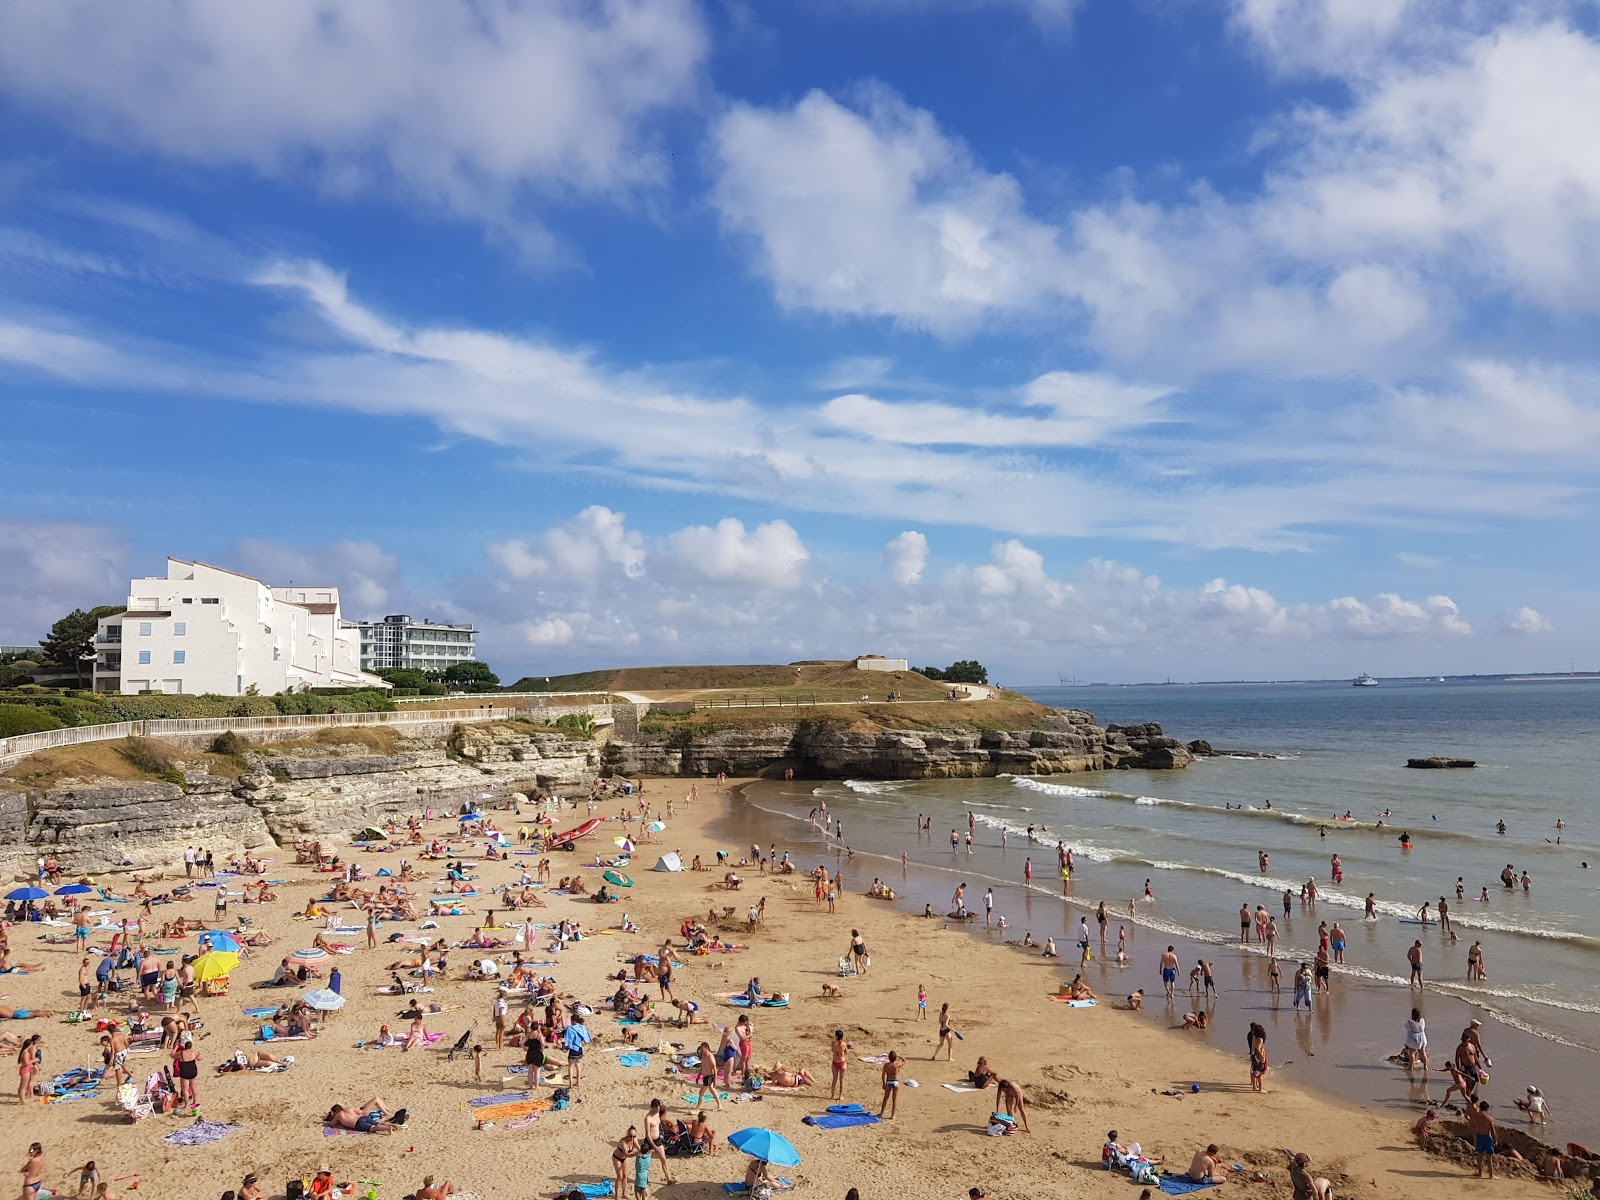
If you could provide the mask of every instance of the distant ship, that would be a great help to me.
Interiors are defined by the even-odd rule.
[[[1353,686],[1358,687],[1374,687],[1378,686],[1378,680],[1368,674],[1364,673],[1356,677],[1352,682]]]

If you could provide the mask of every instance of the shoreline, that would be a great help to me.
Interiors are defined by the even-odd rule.
[[[1431,981],[1421,998],[1404,986],[1335,969],[1334,987],[1309,1017],[1296,1017],[1292,1009],[1292,975],[1296,959],[1281,955],[1282,995],[1274,1005],[1266,987],[1267,956],[1254,945],[1244,950],[1224,932],[1203,941],[1150,924],[1159,907],[1132,916],[1109,903],[1112,953],[1118,924],[1129,926],[1129,966],[1103,960],[1097,943],[1083,978],[1098,991],[1118,995],[1143,987],[1146,1015],[1174,1012],[1173,1025],[1183,1012],[1206,1008],[1213,1026],[1208,1031],[1170,1030],[1176,1038],[1222,1046],[1243,1045],[1250,1021],[1260,1021],[1277,1044],[1293,1046],[1297,1079],[1366,1110],[1414,1122],[1428,1106],[1397,1064],[1388,1060],[1403,1044],[1403,1023],[1413,1003],[1424,1010],[1432,1036],[1431,1062],[1442,1063],[1454,1049],[1456,1033],[1474,1018],[1484,1022],[1483,1039],[1508,1083],[1483,1088],[1497,1120],[1531,1130],[1511,1101],[1525,1082],[1538,1081],[1554,1113],[1539,1137],[1557,1144],[1600,1141],[1600,1111],[1588,1103],[1588,1080],[1599,1065],[1594,1051],[1512,1023],[1496,1011],[1450,991],[1450,981]],[[851,892],[859,894],[874,875],[884,876],[901,895],[893,907],[911,916],[929,902],[940,915],[949,906],[948,879],[972,879],[970,906],[977,910],[984,886],[995,887],[998,911],[1010,916],[1009,946],[976,922],[961,930],[979,943],[1026,958],[1038,954],[1016,945],[1027,930],[1039,941],[1055,935],[1062,958],[1055,965],[1062,982],[1077,974],[1078,918],[1095,916],[1094,863],[1083,864],[1070,897],[1044,891],[1036,878],[1032,891],[1023,891],[1021,880],[992,877],[965,865],[952,870],[911,860],[908,878],[902,878],[899,856],[875,846],[854,846],[856,866],[846,874]],[[759,780],[741,788],[746,804],[793,839],[806,823],[761,807],[762,793],[783,791],[775,781]],[[1192,1004],[1186,989],[1188,970],[1202,957],[1215,964],[1220,997],[1213,1005]],[[1167,1007],[1155,962],[1167,945],[1174,945],[1182,967],[1176,1001]],[[1427,1094],[1438,1101],[1449,1082],[1448,1074],[1435,1070]],[[1361,922],[1350,922],[1356,939],[1367,932]],[[810,831],[814,845],[824,845],[820,832]],[[862,827],[852,822],[852,841]],[[835,798],[835,811],[848,815]]]
[[[753,875],[731,896],[708,874],[658,874],[649,869],[667,849],[712,861],[719,846],[738,858],[768,817],[734,794],[716,795],[709,780],[647,780],[646,799],[677,802],[666,833],[639,845],[622,905],[600,907],[583,898],[552,895],[529,918],[546,925],[577,918],[594,932],[546,958],[561,990],[598,1008],[622,957],[650,952],[688,916],[734,907],[722,936],[749,944],[744,952],[683,958],[673,991],[724,1024],[739,1013],[723,1000],[752,976],[792,997],[791,1007],[755,1013],[756,1061],[807,1066],[822,1082],[801,1096],[764,1090],[759,1101],[708,1114],[720,1137],[749,1124],[776,1128],[800,1149],[801,1167],[783,1172],[819,1198],[859,1187],[864,1198],[954,1195],[976,1185],[996,1200],[1038,1196],[1041,1179],[1069,1198],[1106,1194],[1098,1151],[1109,1128],[1180,1169],[1210,1140],[1223,1146],[1225,1159],[1271,1175],[1271,1186],[1229,1179],[1252,1195],[1280,1196],[1286,1177],[1280,1144],[1308,1151],[1319,1174],[1406,1197],[1455,1200],[1470,1170],[1407,1145],[1406,1121],[1360,1109],[1300,1085],[1290,1064],[1269,1074],[1264,1096],[1248,1092],[1243,1050],[1179,1037],[1108,1004],[1080,1011],[1048,1001],[1061,976],[1051,963],[943,930],[860,895],[872,872],[855,872],[837,914],[819,913],[805,878]],[[277,1198],[285,1180],[329,1167],[337,1180],[383,1180],[380,1196],[403,1196],[431,1172],[480,1197],[552,1194],[558,1186],[607,1178],[609,1147],[657,1095],[676,1116],[690,1116],[685,1079],[667,1074],[661,1054],[632,1069],[614,1055],[625,1046],[609,1012],[589,1018],[595,1037],[573,1108],[475,1131],[468,1100],[526,1086],[507,1070],[522,1052],[492,1049],[492,985],[463,979],[470,953],[457,950],[432,999],[451,1009],[427,1021],[443,1037],[433,1050],[358,1050],[403,1003],[375,993],[401,951],[381,937],[415,932],[414,921],[386,925],[374,951],[363,944],[338,960],[349,1002],[314,1040],[283,1045],[298,1061],[284,1073],[217,1076],[212,1068],[236,1049],[256,1049],[246,1006],[281,1002],[304,989],[254,992],[284,953],[309,943],[321,924],[293,919],[329,882],[280,853],[268,870],[282,899],[232,910],[279,940],[236,969],[231,996],[201,1001],[201,1115],[243,1128],[210,1146],[168,1146],[162,1138],[191,1123],[187,1113],[128,1123],[109,1097],[22,1109],[7,1120],[19,1143],[44,1142],[47,1185],[72,1187],[68,1171],[92,1156],[108,1180],[139,1171],[142,1190],[164,1195],[215,1196],[254,1170]],[[899,1119],[869,1128],[822,1132],[800,1122],[827,1105],[828,1036],[838,1027],[853,1041],[845,1097],[877,1110],[878,1070],[858,1057],[893,1049],[909,1057],[919,1088],[902,1092]],[[34,941],[25,926],[12,932],[13,956],[46,969],[3,981],[8,1003],[60,1011],[74,1000],[75,950]],[[1024,1088],[1033,1134],[1006,1138],[982,1136],[993,1095],[946,1091],[983,1054]],[[355,1104],[372,1095],[413,1114],[405,1130],[390,1136],[325,1137],[319,1118],[332,1100]],[[68,1025],[59,1018],[5,1024],[4,1032],[45,1035],[45,1074],[99,1061],[93,1024]],[[653,1184],[666,1200],[721,1200],[720,1183],[740,1177],[745,1157],[726,1150],[710,1157],[671,1160],[677,1185]],[[963,1036],[953,1062],[929,1062],[937,1022],[916,1020],[917,984],[927,984],[932,1011],[948,1000]],[[866,978],[839,978],[836,963],[853,927],[862,929],[877,962]],[[579,870],[595,885],[599,870],[577,865],[610,848],[614,817],[574,855],[551,854],[555,876]],[[714,1025],[681,1028],[643,1029],[639,1048],[716,1038]],[[488,905],[479,897],[475,914],[440,918],[438,933],[455,945],[476,927]],[[474,1084],[472,1058],[447,1054],[461,1034],[486,1046],[483,1084]],[[484,883],[508,882],[529,858],[477,864]],[[211,916],[209,899],[156,910],[158,919]],[[354,851],[369,872],[415,853]],[[1531,1179],[1502,1180],[1499,1195],[1545,1195]],[[747,932],[742,909],[767,899],[766,926]],[[803,866],[817,857],[801,838],[782,837]],[[1298,1057],[1284,1039],[1268,1034],[1273,1060]],[[165,1064],[165,1055],[132,1059],[140,1076]],[[420,861],[426,895],[444,864]],[[446,817],[426,827],[430,838],[452,832]],[[637,935],[615,931],[624,913],[640,927]],[[822,999],[821,983],[840,985],[843,999]],[[677,798],[701,783],[705,793],[693,804]],[[1203,1090],[1166,1097],[1191,1080]],[[518,820],[492,813],[509,830]]]

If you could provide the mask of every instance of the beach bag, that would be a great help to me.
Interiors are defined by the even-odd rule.
[[[303,1200],[306,1194],[306,1185],[304,1180],[299,1178],[289,1179],[286,1185],[286,1200]]]
[[[552,1094],[552,1108],[556,1111],[564,1111],[570,1106],[570,1094],[568,1088],[562,1087],[555,1090]]]
[[[1153,1185],[1158,1183],[1157,1173],[1153,1165],[1147,1161],[1141,1159],[1130,1162],[1129,1167],[1130,1177],[1134,1183],[1145,1185]]]

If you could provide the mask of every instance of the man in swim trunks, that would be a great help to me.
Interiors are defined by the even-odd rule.
[[[1333,962],[1342,964],[1345,960],[1344,955],[1346,944],[1346,934],[1341,925],[1336,920],[1330,932],[1330,946],[1332,953]]]
[[[1247,902],[1246,903],[1241,906],[1239,913],[1241,932],[1240,938],[1241,944],[1247,944],[1250,940],[1250,930],[1252,922],[1252,914]]]
[[[1169,945],[1160,960],[1160,967],[1162,980],[1167,998],[1173,998],[1175,994],[1175,986],[1179,968],[1179,963],[1174,946]]]
[[[1475,1108],[1469,1106],[1466,1118],[1467,1129],[1474,1139],[1474,1152],[1477,1162],[1477,1177],[1482,1178],[1487,1166],[1488,1178],[1494,1178],[1493,1157],[1496,1152],[1495,1136],[1497,1131],[1495,1122],[1489,1111],[1488,1101],[1480,1101]]]

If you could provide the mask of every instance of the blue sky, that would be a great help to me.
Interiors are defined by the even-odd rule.
[[[0,11],[0,639],[31,642],[64,608],[114,600],[169,553],[282,579],[338,583],[350,616],[402,611],[479,623],[485,656],[508,676],[632,662],[763,660],[885,652],[938,663],[977,655],[1006,680],[1274,677],[1600,667],[1593,614],[1600,224],[1600,40],[1590,0],[1475,6],[1416,0],[613,0],[609,3],[99,5],[63,0]]]

